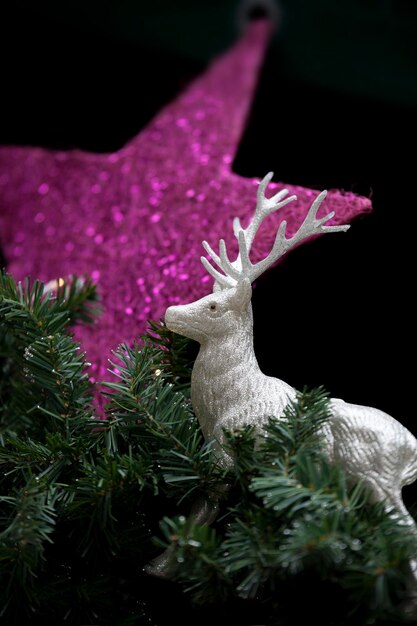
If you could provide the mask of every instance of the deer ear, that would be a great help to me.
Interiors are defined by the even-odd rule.
[[[248,278],[244,278],[238,282],[235,288],[234,303],[237,309],[242,310],[246,308],[251,299],[252,293],[252,289],[250,280]]]

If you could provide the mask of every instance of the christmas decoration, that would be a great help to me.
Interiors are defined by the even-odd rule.
[[[197,299],[206,292],[208,278],[196,261],[201,227],[208,228],[214,237],[219,237],[232,214],[244,215],[245,206],[251,202],[257,180],[243,178],[232,171],[233,162],[245,123],[270,30],[268,22],[259,21],[250,24],[241,39],[173,102],[167,106],[129,143],[113,154],[91,154],[78,150],[54,151],[33,147],[4,147],[0,151],[0,242],[11,273],[19,280],[30,274],[45,281],[74,274],[91,276],[98,285],[105,311],[96,326],[76,328],[76,337],[87,352],[93,378],[100,379],[106,377],[110,351],[122,340],[128,343],[145,331],[147,319],[160,319],[169,304],[178,304],[190,296]],[[348,222],[356,215],[370,210],[370,200],[333,190],[328,197],[329,207],[335,210],[338,219]],[[290,185],[289,190],[297,194],[298,200],[286,216],[290,227],[296,228],[313,196],[313,191]],[[259,242],[259,255],[265,253],[272,244],[269,230]],[[305,150],[308,141],[322,140],[313,132],[301,149]]]
[[[0,620],[9,625],[85,624],[131,626],[172,624],[172,606],[185,626],[220,624],[283,626],[316,621],[323,625],[355,626],[367,623],[404,623],[402,604],[407,594],[409,562],[416,550],[415,537],[380,505],[370,502],[365,484],[349,487],[342,467],[326,458],[323,436],[334,411],[323,390],[303,391],[288,403],[283,414],[266,422],[263,431],[253,426],[231,430],[223,439],[229,464],[220,463],[216,451],[205,440],[190,404],[191,342],[155,323],[150,333],[136,345],[121,345],[113,358],[119,381],[107,383],[105,420],[94,419],[93,389],[84,355],[68,333],[68,324],[91,322],[97,311],[96,291],[90,282],[74,276],[45,289],[39,281],[16,283],[9,274],[0,274],[0,354],[2,367],[0,417]],[[222,514],[209,526],[198,525],[189,513],[193,503],[208,497],[221,499]],[[149,577],[142,569],[168,543],[172,559],[172,581]]]
[[[248,350],[235,398],[228,396],[238,375],[239,349],[228,359],[229,337],[219,358],[208,358],[209,365],[218,365],[221,398],[230,416],[225,431],[211,421],[204,395],[196,395],[196,372],[202,365],[201,352],[191,381],[193,344],[157,323],[139,342],[133,342],[148,318],[158,319],[167,306],[205,295],[209,279],[195,259],[202,225],[216,240],[234,213],[243,219],[258,180],[240,177],[231,170],[267,39],[268,24],[251,24],[241,40],[119,152],[105,155],[9,147],[0,151],[0,238],[12,274],[0,275],[0,581],[0,617],[6,624],[172,625],[172,606],[184,626],[223,624],[284,626],[311,621],[338,626],[406,619],[403,603],[409,598],[409,565],[416,553],[416,540],[410,526],[368,495],[387,477],[385,464],[370,484],[344,463],[344,454],[328,451],[337,410],[353,406],[329,399],[322,389],[297,393],[283,382],[279,398],[261,424],[243,425],[241,406],[258,407],[260,398],[251,334],[251,280],[279,259],[273,241],[275,213],[270,215],[271,228],[257,232],[256,218],[245,230],[235,221],[238,260],[230,263],[226,249],[232,250],[233,242],[221,243],[219,256],[205,245],[223,273],[203,263],[216,280],[216,291],[209,297],[211,315],[220,315],[210,305],[234,302],[223,318],[232,326],[239,317],[248,332],[240,348]],[[325,201],[336,213],[328,227],[327,216],[315,220],[323,195],[313,202],[307,221],[302,219],[317,192],[287,185],[298,199],[288,198],[282,184],[270,182],[273,198],[264,196],[269,177],[259,186],[260,201],[266,214],[279,206],[288,226],[279,230],[282,248],[300,243],[312,225],[315,234],[346,228],[341,224],[370,209],[370,200],[332,190]],[[170,580],[163,581],[145,572],[164,546],[168,551]],[[382,422],[407,441],[405,430],[376,409],[365,409],[374,426]],[[105,376],[110,350],[121,342],[112,359],[113,378],[102,388],[94,383]],[[406,456],[392,446],[392,472]],[[357,454],[370,455],[377,444],[361,442]],[[46,285],[23,277],[28,273],[48,281]],[[356,428],[342,435],[351,443]],[[98,416],[97,398],[107,406]],[[213,381],[209,370],[197,379]],[[102,317],[95,286],[105,307]],[[219,407],[213,396],[208,399],[211,408]],[[254,268],[249,280],[239,275]],[[255,233],[259,246],[250,250]],[[395,497],[394,484],[386,497]],[[166,322],[174,324],[172,310]]]
[[[269,199],[265,195],[265,190],[274,173],[269,173],[260,184],[254,217],[246,228],[242,228],[239,219],[235,219],[234,232],[239,244],[238,256],[234,262],[230,261],[224,240],[220,240],[218,256],[206,241],[204,247],[221,271],[217,270],[203,256],[200,260],[215,280],[214,293],[186,305],[169,307],[164,318],[169,329],[199,342],[201,347],[193,369],[191,388],[192,403],[206,439],[212,442],[224,463],[231,464],[232,460],[224,448],[228,432],[249,425],[261,430],[271,416],[283,416],[286,406],[296,398],[296,391],[283,381],[265,375],[260,371],[253,348],[253,322],[251,306],[251,283],[287,252],[303,240],[319,233],[347,231],[348,225],[324,225],[335,216],[333,212],[318,218],[317,214],[327,193],[318,194],[300,227],[290,238],[286,237],[286,221],[281,222],[271,252],[256,264],[250,261],[250,253],[258,230],[266,217],[294,200],[294,196],[285,199],[288,190],[282,190]],[[417,441],[410,431],[384,412],[373,408],[354,405],[333,398],[330,402],[330,416],[323,433],[329,460],[341,463],[349,479],[365,483],[374,500],[383,503],[385,509],[409,527],[410,533],[417,534],[416,524],[404,505],[401,496],[402,487],[415,481],[417,477]],[[212,520],[213,511],[208,509],[197,515],[205,521]],[[167,564],[162,560],[158,568],[164,569]],[[414,573],[417,565],[414,559],[411,566]]]

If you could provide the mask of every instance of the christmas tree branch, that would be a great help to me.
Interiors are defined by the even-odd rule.
[[[94,298],[85,282],[46,293],[39,282],[17,284],[5,274],[0,281],[0,352],[4,376],[0,384],[2,444],[0,448],[0,574],[5,582],[0,591],[1,614],[6,623],[141,624],[153,619],[152,601],[145,590],[157,584],[144,575],[143,568],[158,552],[151,540],[162,520],[157,544],[170,548],[173,583],[164,582],[164,590],[194,616],[189,623],[209,624],[210,606],[222,623],[289,625],[315,616],[324,624],[343,626],[393,619],[404,622],[401,604],[410,583],[410,561],[416,554],[416,540],[407,528],[370,501],[364,484],[350,485],[342,469],[326,459],[324,441],[329,415],[329,401],[323,390],[302,391],[282,416],[272,416],[262,435],[252,426],[225,433],[226,451],[233,463],[227,470],[219,463],[211,444],[205,442],[190,403],[190,360],[192,345],[155,324],[151,334],[133,346],[122,345],[112,359],[119,380],[107,384],[105,420],[94,417],[93,392],[84,356],[67,331],[70,323],[84,320],[83,303]],[[202,499],[218,503],[220,513],[211,527],[198,525],[192,513],[194,501]],[[322,613],[333,595],[338,600],[329,617]],[[178,595],[178,585],[187,593]],[[299,602],[300,593],[309,601]]]
[[[209,533],[189,521],[164,520],[162,528],[165,537],[170,538],[178,566],[174,571],[174,578],[182,581],[195,602],[209,601],[203,590],[204,572],[209,562],[211,583],[219,600],[218,587],[223,585],[223,596],[260,600],[265,603],[271,593],[279,594],[279,586],[284,591],[280,601],[285,604],[285,591],[290,581],[313,573],[322,581],[331,581],[343,587],[351,600],[360,596],[361,602],[353,619],[361,612],[372,611],[380,616],[396,613],[395,596],[400,597],[406,588],[409,575],[408,563],[416,551],[416,542],[407,529],[385,513],[382,506],[371,504],[364,485],[349,487],[342,469],[326,460],[320,440],[320,430],[325,426],[329,413],[327,396],[320,389],[299,394],[297,402],[292,404],[281,419],[271,419],[266,428],[265,438],[256,446],[253,429],[248,428],[228,434],[228,448],[235,453],[235,473],[237,481],[232,489],[226,528],[221,520]]]
[[[206,494],[213,490],[217,490],[219,484],[224,478],[224,472],[216,462],[210,446],[203,444],[203,438],[189,401],[176,386],[173,382],[173,373],[166,368],[166,353],[153,340],[142,347],[136,345],[132,348],[122,345],[116,355],[118,361],[115,365],[120,382],[106,384],[112,392],[107,410],[108,418],[101,433],[108,449],[114,452],[125,447],[127,443],[134,445],[143,456],[151,458],[160,477],[160,487],[171,496],[188,499],[199,491]]]
[[[92,284],[87,281],[81,285],[75,276],[72,283],[61,289],[60,298],[54,297],[51,292],[46,292],[41,282],[28,279],[17,285],[9,274],[1,273],[0,278],[0,352],[5,359],[5,378],[1,386],[2,406],[0,413],[0,433],[24,430],[37,435],[46,428],[47,432],[56,428],[55,422],[62,422],[68,430],[68,420],[83,417],[92,409],[92,387],[85,372],[84,354],[79,352],[79,347],[67,333],[68,325],[78,316],[84,317],[84,306],[96,298]]]

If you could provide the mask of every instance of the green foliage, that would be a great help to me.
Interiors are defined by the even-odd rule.
[[[363,484],[349,486],[341,467],[329,464],[323,451],[320,432],[329,416],[328,401],[323,389],[302,392],[295,403],[289,405],[282,419],[271,418],[261,442],[252,427],[228,434],[228,444],[235,458],[234,484],[223,507],[229,511],[226,517],[210,528],[203,529],[190,521],[164,519],[162,530],[165,536],[175,537],[170,548],[177,557],[173,577],[182,581],[195,602],[203,604],[239,597],[259,604],[260,612],[268,610],[267,623],[292,624],[295,614],[301,622],[314,616],[323,623],[323,606],[332,604],[328,594],[329,585],[338,589],[337,600],[328,623],[343,624],[359,624],[374,620],[401,619],[400,601],[405,595],[410,573],[408,562],[416,554],[416,542],[407,529],[388,517],[381,506],[369,503]],[[302,595],[307,580],[309,588],[315,588],[315,599],[307,605],[297,605],[294,588]]]
[[[57,421],[68,424],[69,420],[84,419],[91,409],[91,384],[84,370],[84,355],[79,351],[79,347],[66,332],[70,322],[91,320],[91,316],[99,310],[95,303],[97,298],[92,282],[73,277],[71,281],[58,288],[56,296],[52,291],[45,291],[42,283],[36,280],[32,282],[29,278],[17,285],[10,275],[2,273],[0,277],[0,356],[3,360],[2,367],[2,381],[0,385],[0,438],[6,432],[24,432],[42,440],[45,432],[54,432]]]
[[[205,444],[189,399],[181,392],[182,385],[178,386],[178,377],[168,371],[165,351],[146,338],[141,347],[137,344],[131,348],[122,344],[116,354],[118,383],[105,383],[111,391],[107,407],[105,427],[95,436],[110,453],[125,453],[128,448],[132,449],[150,464],[152,481],[149,485],[155,493],[163,492],[167,497],[177,497],[180,501],[216,490],[223,477],[223,471],[216,463],[209,444]]]
[[[328,464],[322,446],[322,434],[329,416],[328,401],[324,390],[303,391],[282,416],[272,417],[262,435],[250,427],[226,433],[228,451],[235,464],[226,470],[203,437],[191,406],[189,388],[194,346],[155,323],[148,336],[132,346],[121,345],[112,358],[117,380],[106,383],[104,416],[95,416],[94,395],[100,393],[88,378],[85,357],[67,330],[72,323],[90,321],[99,310],[95,290],[90,282],[73,277],[52,294],[38,281],[16,284],[8,274],[0,276],[0,355],[2,366],[0,425],[0,617],[6,624],[86,624],[128,626],[153,623],[172,624],[172,608],[183,624],[289,625],[318,619],[321,624],[399,623],[404,617],[400,607],[409,581],[409,561],[416,551],[415,540],[379,506],[370,504],[364,486],[347,484],[342,468]],[[171,580],[160,581],[145,574],[142,568],[166,546],[171,554]],[[196,500],[219,502],[219,518],[210,527],[197,525],[190,513]]]

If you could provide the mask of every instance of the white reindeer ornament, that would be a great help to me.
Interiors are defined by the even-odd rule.
[[[349,225],[336,226],[324,225],[334,216],[333,212],[317,220],[317,212],[327,193],[321,192],[313,203],[299,230],[290,238],[285,237],[286,221],[280,224],[272,250],[266,258],[255,264],[250,261],[250,251],[257,232],[264,218],[293,200],[295,196],[287,197],[288,191],[284,189],[269,199],[264,194],[273,174],[269,173],[259,185],[255,214],[248,227],[243,230],[238,219],[234,221],[234,233],[239,243],[239,252],[235,261],[230,262],[223,239],[219,244],[219,255],[204,241],[203,246],[220,270],[216,270],[203,256],[202,263],[215,280],[213,293],[187,305],[168,307],[164,321],[169,329],[199,342],[201,347],[192,372],[191,391],[192,403],[205,437],[213,442],[225,463],[230,463],[231,459],[223,448],[224,430],[251,424],[260,430],[271,416],[280,417],[287,403],[295,398],[296,391],[285,382],[263,374],[258,365],[253,346],[253,325],[251,305],[251,283],[288,251],[302,240],[319,233],[346,231]],[[331,416],[324,431],[327,455],[330,460],[341,463],[350,479],[366,483],[374,500],[383,502],[387,511],[409,526],[411,532],[417,533],[416,524],[404,505],[401,494],[402,487],[413,482],[417,477],[417,440],[408,430],[392,417],[378,409],[350,404],[338,399],[331,399]],[[203,507],[196,512],[196,519],[209,524],[216,512]]]

